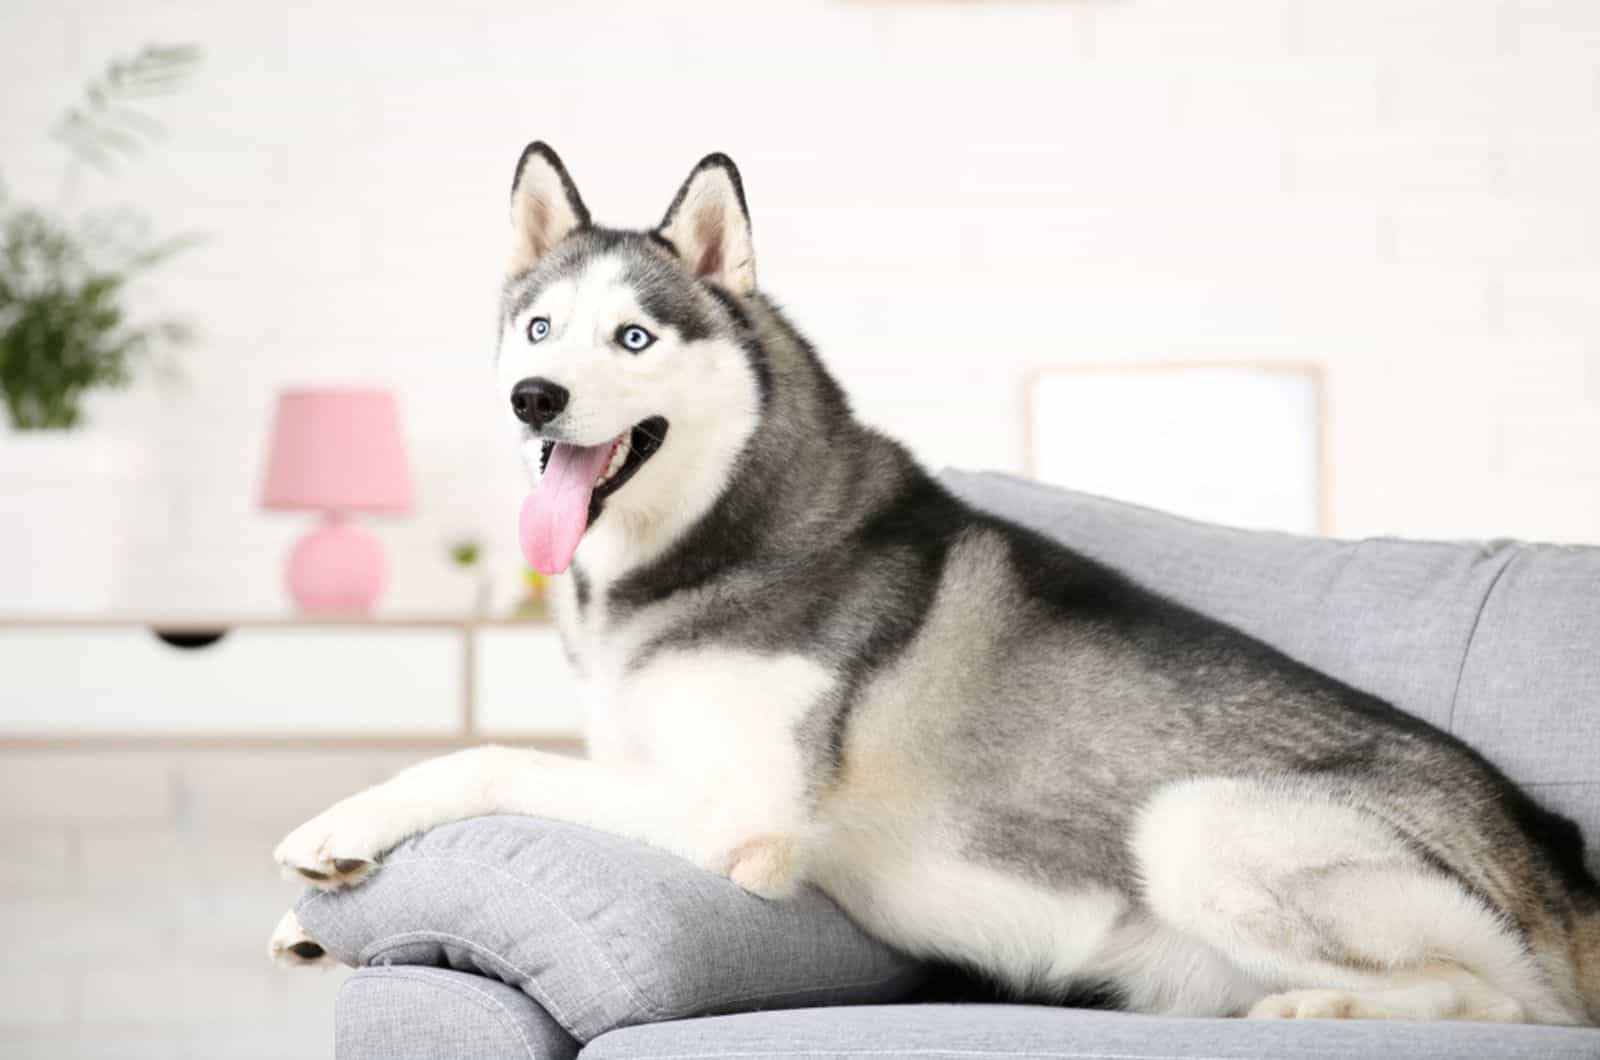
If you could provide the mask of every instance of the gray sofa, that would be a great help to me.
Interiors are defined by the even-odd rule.
[[[337,1052],[343,1060],[467,1057],[614,1060],[688,1058],[1101,1057],[1119,1060],[1352,1057],[1600,1057],[1600,1029],[1462,1024],[1170,1019],[1066,1008],[915,1003],[927,970],[865,937],[820,893],[771,904],[663,853],[580,828],[527,818],[492,817],[449,825],[402,845],[366,884],[334,895],[308,893],[298,907],[304,924],[340,959],[359,968],[342,989],[336,1013]],[[1543,802],[1600,835],[1600,549],[1507,543],[1344,542],[1225,529],[1001,476],[946,472],[945,483],[970,500],[1047,533],[1330,674],[1385,698],[1476,745]]]

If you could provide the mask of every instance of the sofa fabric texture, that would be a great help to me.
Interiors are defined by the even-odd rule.
[[[1374,1057],[1600,1058],[1600,1030],[1440,1023],[1194,1020],[1020,1006],[883,1005],[910,997],[919,973],[857,931],[819,894],[791,904],[763,902],[668,855],[571,826],[512,818],[489,818],[440,828],[397,849],[367,884],[335,896],[307,895],[299,912],[308,929],[346,963],[390,966],[358,972],[345,986],[338,1012],[340,1058],[522,1056],[595,1058],[818,1057],[1092,1057],[1140,1060]],[[966,500],[1055,538],[1159,591],[1466,739],[1548,807],[1577,819],[1590,840],[1600,839],[1600,549],[1496,542],[1339,541],[1217,527],[1003,475],[948,471],[942,481]],[[408,1053],[395,1036],[406,1022],[438,1048]],[[745,1009],[794,1009],[807,1004],[868,1006],[665,1020]],[[444,984],[480,987],[510,1010],[504,1013]],[[527,1053],[510,1048],[512,1026],[523,1027]]]
[[[387,966],[357,970],[341,987],[335,1013],[335,1056],[389,1060],[444,1060],[469,1057],[502,1060],[569,1060],[578,1054],[579,1044],[545,1012],[517,989],[485,976],[432,967]]]
[[[1091,1010],[999,1005],[900,1005],[766,1013],[701,1019],[627,1029],[603,1036],[580,1053],[583,1060],[909,1060],[1291,1060],[1589,1060],[1600,1054],[1600,1030],[1439,1022],[1367,1021],[1260,1021],[1153,1017]]]
[[[923,977],[917,965],[862,933],[830,900],[814,890],[786,902],[768,902],[671,854],[586,828],[526,817],[496,816],[448,824],[407,842],[389,854],[368,882],[339,892],[307,892],[296,908],[303,925],[340,962],[358,966],[431,966],[470,972],[521,989],[579,1043],[615,1028],[708,1013],[846,1003],[892,1002],[906,998]]]

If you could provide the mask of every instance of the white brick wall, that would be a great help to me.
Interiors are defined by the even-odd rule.
[[[0,50],[0,176],[22,196],[53,197],[56,170],[38,135],[104,56],[149,38],[196,39],[210,52],[204,77],[169,109],[171,140],[116,182],[87,177],[83,191],[141,201],[169,227],[206,231],[211,241],[166,274],[156,294],[192,318],[206,338],[185,357],[186,385],[97,402],[102,425],[147,438],[158,472],[144,493],[120,597],[129,607],[248,609],[281,607],[280,558],[304,520],[259,514],[254,497],[274,388],[303,380],[386,380],[400,389],[419,478],[419,514],[382,530],[396,557],[390,607],[432,608],[467,595],[442,560],[442,542],[460,532],[489,536],[505,583],[514,567],[513,517],[522,487],[484,370],[509,168],[522,141],[538,135],[558,145],[602,220],[651,222],[690,163],[706,149],[728,149],[746,169],[764,280],[817,339],[868,417],[904,435],[929,462],[1020,468],[1022,373],[1038,364],[1125,359],[1320,358],[1330,370],[1334,530],[1344,534],[1519,535],[1600,542],[1594,479],[1600,463],[1600,203],[1600,5],[1587,0],[1151,0],[1104,4],[790,4],[779,13],[726,3],[672,9],[649,3],[389,5],[381,17],[354,3],[221,5],[175,0],[153,9],[66,0],[10,11]]]

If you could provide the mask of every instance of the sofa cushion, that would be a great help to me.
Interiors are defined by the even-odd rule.
[[[1453,731],[1486,752],[1543,803],[1580,821],[1592,841],[1600,843],[1600,549],[1538,545],[1519,545],[1484,600],[1461,674],[1452,723]]]
[[[341,1060],[438,1060],[445,1057],[478,1057],[502,1060],[571,1060],[578,1052],[578,1043],[521,992],[498,981],[467,973],[424,967],[382,967],[357,971],[342,985],[335,1010],[335,1055]]]
[[[406,842],[386,856],[380,868],[361,886],[334,892],[307,892],[296,908],[302,924],[333,956],[350,965],[429,965],[475,972],[517,987],[534,999],[573,1037],[583,1043],[613,1028],[685,1016],[773,1007],[885,1002],[906,998],[923,976],[913,963],[866,936],[828,899],[812,890],[784,903],[764,901],[674,855],[589,829],[529,817],[495,816],[448,824]]]
[[[1137,1060],[1328,1060],[1365,1057],[1416,1060],[1589,1060],[1600,1055],[1600,1030],[1472,1023],[1381,1021],[1272,1021],[1162,1018],[1086,1010],[1021,1006],[963,1005],[902,1005],[819,1011],[774,1012],[692,1020],[616,1031],[591,1042],[580,1055],[583,1060],[678,1060],[682,1058],[758,1060],[895,1060],[1003,1060],[1007,1058]]]
[[[1493,543],[1435,543],[1388,540],[1346,541],[1234,529],[1198,523],[1152,510],[999,474],[945,471],[944,484],[969,502],[1055,538],[1188,606],[1236,627],[1317,669],[1376,695],[1470,742],[1545,806],[1576,819],[1590,839],[1589,862],[1600,872],[1600,548]]]

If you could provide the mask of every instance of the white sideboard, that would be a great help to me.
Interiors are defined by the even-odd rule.
[[[465,743],[488,739],[574,745],[580,732],[569,666],[553,625],[543,621],[482,621],[450,617],[362,618],[216,618],[127,616],[97,619],[0,619],[0,745],[51,743],[139,744],[162,740],[190,743]]]

